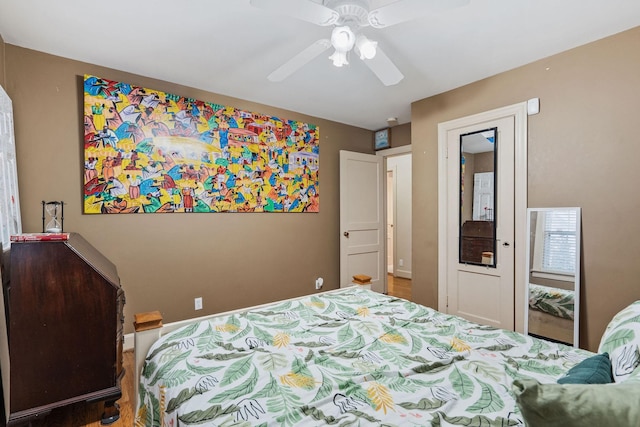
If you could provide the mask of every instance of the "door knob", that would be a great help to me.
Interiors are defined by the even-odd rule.
[[[510,243],[508,242],[504,242],[503,245],[505,247],[509,247],[510,245]]]
[[[347,238],[349,238],[349,232],[346,231],[342,234]]]

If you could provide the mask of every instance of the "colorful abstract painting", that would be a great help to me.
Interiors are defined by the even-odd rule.
[[[188,98],[86,75],[84,79],[84,212],[88,214],[108,213],[203,212],[319,212],[319,128],[313,125],[245,111],[230,107]]]

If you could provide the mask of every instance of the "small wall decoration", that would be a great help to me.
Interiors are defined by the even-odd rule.
[[[374,150],[378,150],[390,148],[391,132],[391,128],[385,128],[374,132]]]
[[[232,107],[215,104],[86,75],[84,79],[84,212],[88,214],[111,213],[202,212],[319,212],[319,128],[314,125],[240,110]]]

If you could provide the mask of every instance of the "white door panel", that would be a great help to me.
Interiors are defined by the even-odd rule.
[[[384,187],[383,158],[379,156],[345,151],[340,151],[340,287],[351,286],[353,275],[364,274],[372,277],[372,289],[379,292],[384,292],[386,281],[384,255],[385,250],[384,229],[385,225],[384,208]]]
[[[500,326],[501,301],[493,296],[500,294],[500,277],[496,275],[485,274],[481,274],[471,271],[458,270],[458,275],[457,286],[454,284],[457,296],[458,305],[457,310],[459,315],[478,323],[496,326]]]

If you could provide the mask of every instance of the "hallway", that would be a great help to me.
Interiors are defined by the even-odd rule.
[[[411,300],[411,287],[412,283],[411,279],[407,279],[399,277],[395,277],[389,273],[388,278],[388,295],[394,296],[408,300]]]

